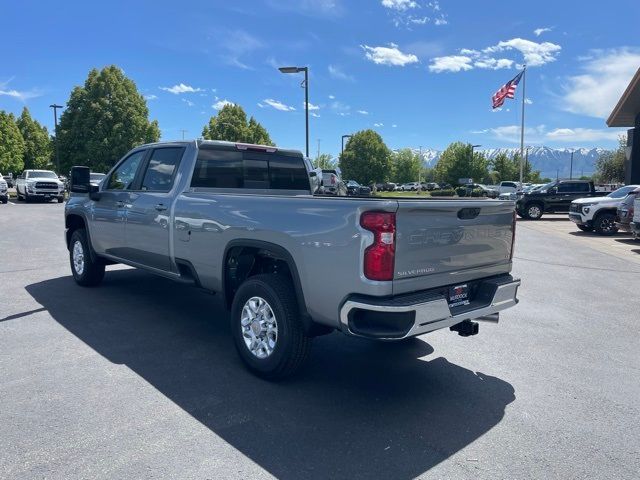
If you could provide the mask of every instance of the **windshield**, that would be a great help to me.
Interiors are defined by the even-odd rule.
[[[612,198],[621,198],[625,197],[628,193],[636,189],[638,187],[636,186],[626,186],[618,189],[614,191],[607,195],[607,197]]]
[[[33,171],[28,173],[28,178],[45,178],[58,179],[57,175],[53,172],[47,171]]]
[[[556,182],[550,182],[550,183],[543,185],[536,190],[538,190],[543,191],[541,190],[545,190],[545,191],[552,187],[556,185]]]
[[[347,184],[350,186],[354,186],[356,187],[361,185],[357,182],[352,180],[350,182],[349,180]]]

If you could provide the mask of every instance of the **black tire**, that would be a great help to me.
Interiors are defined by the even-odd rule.
[[[542,216],[544,212],[543,206],[537,203],[531,203],[526,205],[524,213],[526,218],[532,220],[539,220]]]
[[[58,203],[62,203],[64,202],[64,198],[62,195],[61,197],[57,197],[57,201]]]
[[[105,265],[99,261],[93,260],[90,252],[90,248],[85,229],[78,229],[73,232],[70,240],[69,249],[69,254],[71,270],[75,281],[79,285],[88,287],[97,286],[103,279],[105,272]],[[82,268],[76,267],[74,260],[74,255],[77,242],[80,244],[82,257]]]
[[[609,236],[614,234],[619,230],[615,225],[615,221],[616,215],[610,212],[603,212],[598,214],[596,218],[593,223],[595,232],[601,235]]]
[[[23,199],[25,203],[30,203],[31,200],[28,194],[25,189],[25,192],[23,196]]]
[[[253,373],[265,379],[274,380],[280,379],[290,376],[299,371],[309,356],[311,344],[311,338],[305,335],[303,325],[299,318],[299,312],[296,297],[292,283],[288,278],[277,274],[261,274],[249,278],[240,286],[234,297],[231,312],[231,330],[236,348],[243,362]],[[243,335],[242,316],[245,305],[251,297],[259,297],[265,300],[272,311],[276,321],[277,329],[276,341],[272,351],[266,358],[260,358],[250,350]],[[251,334],[252,327],[248,327],[247,332]]]
[[[577,226],[580,230],[585,232],[589,232],[593,231],[593,227],[588,225],[580,225],[578,224]]]

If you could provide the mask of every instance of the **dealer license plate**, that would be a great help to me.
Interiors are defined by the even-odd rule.
[[[468,284],[459,285],[453,286],[449,288],[449,306],[452,307],[467,305],[470,303],[469,296],[469,289]]]

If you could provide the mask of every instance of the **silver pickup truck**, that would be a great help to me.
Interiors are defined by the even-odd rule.
[[[83,286],[96,286],[103,278],[106,264],[123,263],[220,294],[230,312],[231,331],[239,354],[250,370],[265,378],[280,378],[297,371],[308,355],[312,337],[338,330],[348,335],[384,340],[400,340],[447,327],[465,337],[479,332],[474,318],[496,322],[500,311],[517,304],[518,280],[510,276],[515,229],[514,202],[483,199],[425,199],[334,197],[312,195],[317,175],[300,152],[272,147],[215,141],[155,143],[135,148],[117,163],[99,185],[90,183],[88,167],[72,168],[70,198],[66,205],[66,239],[74,281]]]

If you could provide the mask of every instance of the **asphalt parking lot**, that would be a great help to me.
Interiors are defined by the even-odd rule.
[[[514,274],[521,277],[520,305],[502,314],[499,325],[481,324],[479,335],[465,339],[445,330],[402,344],[381,344],[333,334],[316,339],[309,367],[295,380],[273,384],[255,378],[240,365],[228,334],[227,315],[216,297],[130,268],[110,266],[102,286],[90,290],[74,285],[63,240],[63,204],[0,204],[0,430],[0,478],[286,478],[445,478],[449,479],[578,478],[636,479],[640,470],[640,378],[638,365],[640,246],[622,236],[603,238],[580,232],[562,215],[518,223]]]

